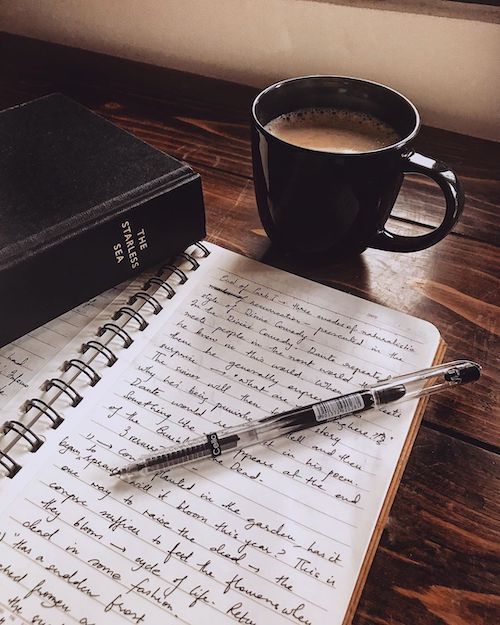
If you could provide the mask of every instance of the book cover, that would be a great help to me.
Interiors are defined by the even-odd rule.
[[[205,235],[205,218],[200,176],[187,165],[150,146],[61,94],[53,94],[0,112],[0,306],[1,312],[0,347],[110,287],[134,276],[148,267],[171,257]]]

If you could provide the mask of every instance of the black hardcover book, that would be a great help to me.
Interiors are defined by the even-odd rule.
[[[205,236],[205,218],[200,177],[188,166],[148,145],[61,94],[54,94],[0,112],[0,347],[97,294],[174,255]]]

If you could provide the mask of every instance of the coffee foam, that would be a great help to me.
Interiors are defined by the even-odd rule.
[[[265,127],[270,133],[290,143],[315,150],[336,152],[353,153],[376,150],[393,144],[401,139],[392,127],[369,113],[354,111],[348,109],[311,107],[282,114],[268,123]]]

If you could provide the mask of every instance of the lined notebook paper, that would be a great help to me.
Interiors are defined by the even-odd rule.
[[[10,344],[0,348],[0,411],[17,395],[22,395],[30,388],[32,379],[47,366],[47,364],[61,353],[81,330],[91,331],[93,323],[107,306],[113,302],[118,306],[125,302],[127,298],[126,292],[129,282],[108,290],[24,336]],[[59,358],[59,363],[63,360]]]
[[[0,479],[0,616],[7,623],[144,623],[343,624],[349,620],[381,529],[381,516],[400,476],[418,420],[416,402],[353,416],[212,460],[143,477],[115,478],[110,472],[144,455],[204,433],[331,397],[395,375],[432,365],[440,346],[439,332],[431,324],[210,246],[212,252],[169,301],[160,288],[154,297],[164,306],[161,314],[148,316],[149,325],[128,349],[115,348],[120,357],[113,367],[101,369],[102,379],[75,409],[59,399],[58,410],[68,416],[57,430],[46,430],[46,441],[36,454],[25,454],[27,462],[13,479]]]

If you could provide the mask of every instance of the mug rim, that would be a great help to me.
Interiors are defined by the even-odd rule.
[[[369,80],[350,76],[327,74],[311,74],[281,80],[272,84],[260,91],[254,99],[251,110],[253,119],[258,128],[265,136],[282,144],[298,150],[302,150],[307,152],[325,156],[332,155],[346,157],[356,157],[387,152],[393,150],[402,148],[416,136],[421,126],[421,119],[418,110],[411,100],[400,92],[384,84]],[[294,144],[286,141],[269,132],[260,121],[257,116],[256,109],[261,99],[270,92],[284,84],[316,78],[327,78],[338,79],[367,84],[382,88],[392,93],[403,100],[412,110],[415,116],[415,124],[412,131],[397,142],[381,148],[359,152],[338,152],[331,150],[318,150]]]

